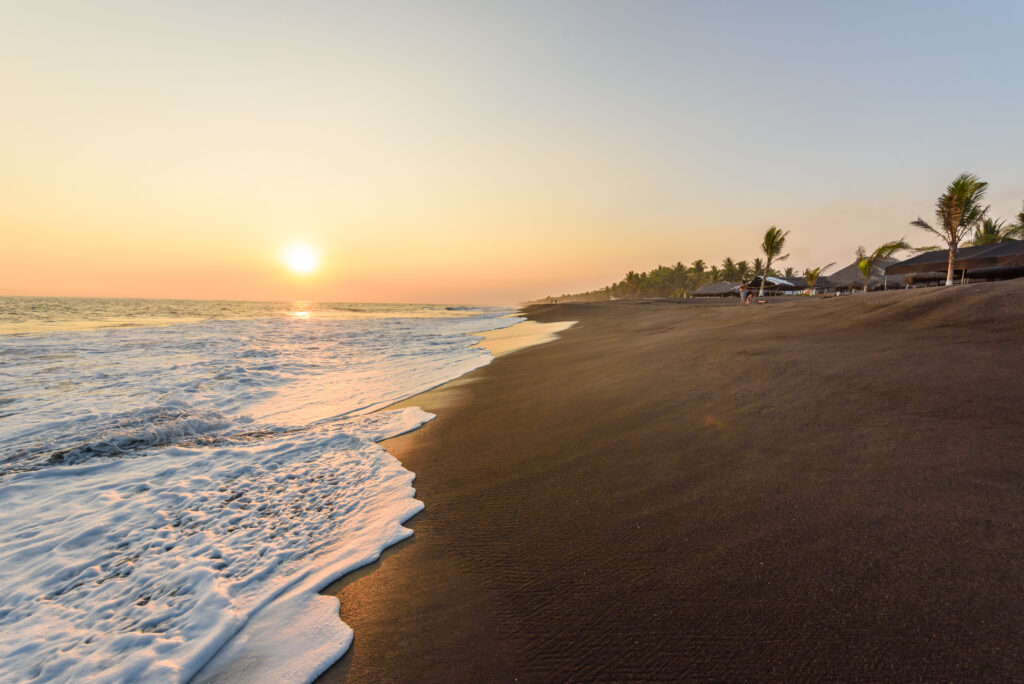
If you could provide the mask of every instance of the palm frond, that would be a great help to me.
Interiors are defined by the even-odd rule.
[[[903,237],[898,240],[888,242],[878,247],[872,254],[872,261],[876,260],[889,258],[900,251],[909,250],[911,247]]]
[[[919,217],[919,218],[909,224],[931,232],[944,240],[947,240],[948,236],[938,230]]]

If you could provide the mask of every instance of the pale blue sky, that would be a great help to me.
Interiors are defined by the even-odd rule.
[[[0,180],[17,199],[0,210],[4,232],[21,235],[8,254],[26,270],[0,276],[0,294],[115,294],[264,297],[277,293],[322,299],[504,302],[603,286],[626,272],[678,261],[754,258],[760,236],[771,223],[789,230],[793,267],[852,261],[854,249],[904,236],[922,245],[929,237],[907,225],[920,214],[930,219],[934,199],[957,173],[972,170],[989,182],[993,214],[1010,218],[1024,202],[1024,58],[1021,54],[1024,2],[394,2],[34,2],[0,2],[0,142],[8,152],[0,162]],[[324,253],[325,271],[315,285],[259,280],[262,259],[293,237],[309,241]],[[106,244],[109,271],[154,254],[190,269],[187,287],[178,269],[142,267],[120,280],[91,280],[85,271],[55,291],[41,291],[96,241]],[[226,288],[217,278],[230,258],[231,283],[253,281],[250,289]]]

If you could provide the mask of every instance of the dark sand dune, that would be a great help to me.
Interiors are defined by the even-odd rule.
[[[533,307],[529,315],[538,321],[579,320],[560,340],[503,357],[467,378],[413,401],[439,417],[419,432],[390,441],[389,448],[417,477],[417,490],[427,509],[414,520],[415,537],[385,555],[379,564],[336,585],[343,619],[355,629],[355,646],[321,681],[657,681],[679,679],[1019,679],[1024,677],[1024,281],[830,299],[776,301],[759,307],[717,303],[573,304]]]

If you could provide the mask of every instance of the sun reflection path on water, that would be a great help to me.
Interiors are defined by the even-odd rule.
[[[314,306],[314,302],[303,300],[293,302],[290,310],[287,315],[291,318],[300,319],[307,319],[311,318],[311,310]]]
[[[510,307],[458,306],[427,304],[392,304],[328,303],[320,303],[308,300],[296,300],[285,304],[278,311],[278,315],[297,320],[322,319],[404,318],[435,318],[469,317],[501,310],[510,310]]]
[[[279,318],[289,320],[339,320],[393,318],[460,318],[513,312],[511,307],[493,306],[428,304],[317,302],[308,300],[256,301],[70,298],[40,297],[0,297],[0,336],[163,326],[203,323],[208,321]]]

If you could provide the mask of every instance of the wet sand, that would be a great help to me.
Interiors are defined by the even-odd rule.
[[[1024,676],[1024,281],[742,306],[715,302],[564,304],[529,308],[533,321],[579,321],[556,341],[502,356],[489,366],[412,401],[439,416],[419,431],[388,441],[387,448],[413,472],[425,511],[410,521],[416,535],[385,553],[381,561],[334,584],[343,619],[355,629],[354,647],[319,681],[657,681],[687,679],[1018,679]]]

